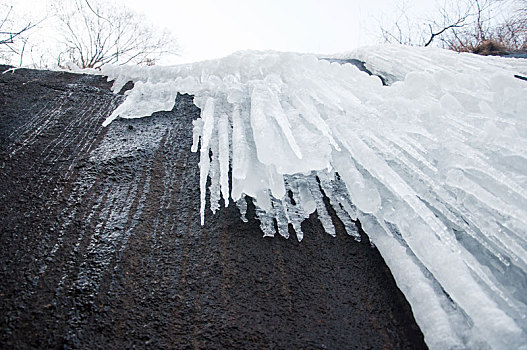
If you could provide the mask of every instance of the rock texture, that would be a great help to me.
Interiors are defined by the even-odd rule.
[[[174,110],[135,120],[117,120],[105,129],[100,124],[125,98],[111,92],[104,77],[20,69],[0,76],[0,348],[80,348],[84,349],[159,348],[195,349],[256,348],[310,349],[425,348],[422,335],[414,320],[409,306],[378,252],[365,239],[360,244],[345,234],[342,225],[333,214],[338,237],[327,236],[314,214],[304,222],[305,241],[263,238],[250,201],[247,224],[241,221],[236,207],[232,204],[215,215],[207,212],[205,225],[200,227],[198,155],[190,152],[192,137],[192,120],[200,115],[190,96],[179,95]]]

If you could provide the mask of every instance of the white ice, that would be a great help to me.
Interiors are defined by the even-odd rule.
[[[324,202],[326,196],[349,234],[360,240],[353,221],[359,219],[365,231],[381,253],[410,305],[431,349],[464,348],[527,349],[527,82],[513,76],[527,74],[527,60],[486,57],[434,49],[382,46],[361,49],[334,57],[362,59],[372,72],[384,77],[389,86],[383,86],[379,78],[359,71],[355,66],[328,62],[311,55],[271,52],[239,52],[222,59],[171,67],[102,67],[118,92],[129,79],[135,83],[126,100],[106,121],[105,126],[117,117],[132,118],[148,116],[157,111],[172,109],[177,92],[193,94],[195,103],[202,110],[201,117],[194,122],[193,151],[200,151],[201,221],[205,220],[207,178],[211,178],[210,207],[213,212],[219,208],[220,198],[238,204],[244,221],[247,208],[246,196],[252,196],[264,235],[289,237],[288,224],[292,225],[298,239],[302,239],[301,221],[315,214],[328,233],[334,235],[335,229]],[[229,189],[229,168],[232,172],[232,185]]]

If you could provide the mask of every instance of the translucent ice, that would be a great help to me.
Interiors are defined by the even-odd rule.
[[[310,55],[270,52],[239,52],[222,59],[171,67],[129,68],[106,66],[102,68],[118,91],[129,79],[135,83],[126,100],[106,121],[105,126],[117,117],[130,118],[147,116],[158,110],[171,110],[178,92],[193,94],[195,103],[202,110],[200,118],[193,123],[193,152],[200,151],[201,222],[205,221],[207,181],[210,177],[210,210],[218,210],[220,198],[237,204],[244,221],[247,208],[246,196],[252,197],[264,235],[288,237],[291,227],[300,241],[303,237],[301,222],[315,214],[328,234],[336,234],[330,212],[336,213],[350,235],[360,240],[354,220],[359,219],[366,233],[378,248],[410,303],[430,349],[475,348],[527,349],[527,130],[527,83],[513,75],[527,75],[527,61],[520,59],[485,57],[436,49],[382,46],[362,49],[335,56],[340,59],[355,58],[363,60],[370,71],[383,77],[388,85],[348,64],[330,63]],[[232,175],[232,185],[229,189],[229,168]]]

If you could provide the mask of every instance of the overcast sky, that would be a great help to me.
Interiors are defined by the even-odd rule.
[[[345,50],[359,45],[361,33],[361,14],[364,10],[359,7],[358,2],[341,0],[267,0],[263,1],[249,0],[194,0],[190,1],[132,0],[126,3],[138,12],[143,12],[158,24],[171,29],[178,38],[185,57],[191,60],[219,57],[241,49],[271,49],[283,51],[322,52],[332,52]]]
[[[183,60],[198,60],[223,56],[235,51],[245,49],[271,49],[285,51],[328,53],[346,51],[358,46],[367,44],[371,37],[366,28],[375,21],[373,17],[379,8],[386,8],[393,2],[386,0],[353,1],[347,0],[204,0],[178,1],[156,0],[128,0],[127,5],[139,12],[143,12],[157,24],[171,29],[178,38],[183,51]]]
[[[393,10],[395,4],[403,1],[375,0],[196,0],[126,0],[125,4],[137,12],[145,15],[155,25],[171,30],[178,41],[182,51],[180,57],[168,63],[179,63],[221,57],[238,50],[248,49],[290,51],[316,53],[333,53],[347,51],[359,46],[375,43],[375,36],[372,32],[381,17]],[[11,0],[14,6],[35,11],[42,12],[48,0]],[[428,2],[421,0],[406,0],[414,5]]]

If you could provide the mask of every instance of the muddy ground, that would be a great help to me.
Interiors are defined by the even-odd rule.
[[[179,95],[173,111],[135,120],[117,120],[105,129],[101,123],[123,100],[124,96],[112,93],[104,77],[19,69],[0,76],[0,348],[124,349],[131,348],[222,349],[226,348],[337,349],[376,349],[425,348],[422,335],[405,300],[379,253],[365,238],[361,244],[346,234],[340,221],[333,215],[338,237],[333,238],[325,233],[315,214],[303,223],[305,238],[300,244],[296,239],[263,238],[250,202],[247,223],[242,222],[234,204],[214,215],[208,211],[205,225],[200,227],[198,154],[190,152],[192,137],[192,120],[200,115],[190,96]]]

